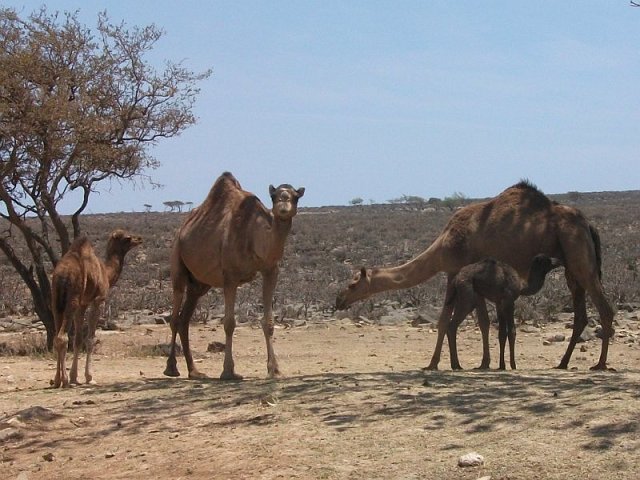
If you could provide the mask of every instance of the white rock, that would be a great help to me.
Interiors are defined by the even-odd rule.
[[[484,464],[484,460],[483,456],[475,452],[471,452],[462,456],[458,460],[458,466],[463,467],[470,467],[482,465]]]

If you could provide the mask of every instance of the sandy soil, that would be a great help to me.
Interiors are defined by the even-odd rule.
[[[575,352],[568,372],[553,369],[565,351],[566,341],[544,346],[542,340],[556,333],[569,334],[560,323],[537,332],[518,334],[518,371],[476,371],[482,353],[479,332],[471,323],[461,331],[458,344],[464,372],[451,372],[446,351],[438,372],[423,372],[435,344],[435,333],[429,327],[357,325],[346,319],[276,330],[276,347],[284,377],[273,381],[266,378],[266,354],[261,330],[247,325],[237,328],[235,346],[236,371],[246,377],[243,382],[198,381],[164,378],[165,357],[148,355],[149,347],[169,341],[168,326],[139,326],[123,332],[99,332],[100,343],[93,372],[99,385],[57,390],[48,387],[56,369],[53,358],[4,357],[0,366],[0,478],[39,479],[223,478],[398,479],[477,479],[488,475],[493,479],[631,479],[640,476],[640,396],[639,343],[619,338],[611,345],[609,364],[618,371],[594,373],[587,369],[597,361],[601,341],[590,341]],[[192,336],[200,370],[216,378],[222,370],[222,353],[205,353],[209,342],[223,341],[222,327],[192,326]],[[458,457],[474,451],[485,458],[482,466],[458,467]],[[492,330],[493,367],[497,362],[496,331]],[[182,374],[187,372],[182,358],[178,359]],[[2,334],[0,341],[9,341],[10,334]]]

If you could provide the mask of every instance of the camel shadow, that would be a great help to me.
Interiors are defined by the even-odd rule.
[[[21,448],[49,447],[81,442],[91,444],[106,436],[145,434],[180,435],[195,427],[211,430],[232,426],[260,426],[276,424],[287,416],[304,414],[318,419],[329,428],[342,431],[399,419],[406,417],[428,432],[449,428],[462,429],[465,435],[475,435],[502,429],[527,428],[550,416],[558,419],[552,427],[558,432],[574,429],[583,429],[591,440],[580,447],[587,451],[603,450],[637,435],[640,416],[637,408],[627,415],[617,415],[613,421],[585,428],[589,421],[606,420],[611,402],[625,402],[635,405],[640,399],[637,383],[638,372],[600,373],[548,370],[430,372],[412,371],[332,373],[293,376],[278,379],[248,378],[241,382],[227,382],[214,379],[185,380],[159,377],[94,386],[76,391],[81,399],[61,413],[67,416],[91,417],[91,411],[97,409],[106,421],[81,428],[86,434],[59,437],[51,441],[30,438]]]

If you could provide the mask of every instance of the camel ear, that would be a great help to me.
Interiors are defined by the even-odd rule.
[[[272,198],[273,198],[276,192],[276,188],[272,185],[270,185],[269,188],[269,193],[271,197]]]
[[[300,198],[304,195],[305,191],[305,187],[301,187],[297,190],[296,191],[297,197]]]

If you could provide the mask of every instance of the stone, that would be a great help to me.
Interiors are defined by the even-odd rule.
[[[472,467],[479,466],[484,464],[484,457],[476,452],[471,452],[461,456],[458,460],[458,467]]]

